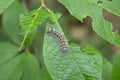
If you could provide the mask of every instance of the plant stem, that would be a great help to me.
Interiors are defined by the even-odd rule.
[[[23,39],[19,49],[19,52],[21,50],[24,43],[28,35],[29,34],[26,34]]]
[[[48,9],[44,3],[44,0],[40,0],[41,4],[40,10],[42,6],[43,8],[47,9],[50,13],[49,7]]]
[[[43,0],[39,0],[41,1],[41,6],[44,7],[45,7],[44,1]]]
[[[28,33],[26,33],[23,39],[21,44],[20,45],[19,52],[21,50],[27,37],[28,35]],[[50,12],[49,7],[48,9],[44,3],[44,0],[40,0],[41,4],[41,5],[39,9],[39,10],[43,7],[44,8]]]

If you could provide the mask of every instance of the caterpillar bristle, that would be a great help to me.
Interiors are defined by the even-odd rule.
[[[68,50],[68,49],[65,39],[63,35],[52,28],[49,28],[48,31],[48,33],[55,37],[56,38],[57,38],[60,43],[60,44],[62,51],[63,52],[67,52]]]

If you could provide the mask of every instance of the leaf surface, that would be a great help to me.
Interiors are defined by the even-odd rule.
[[[44,9],[38,9],[40,8],[37,9],[32,11],[26,14],[22,14],[20,17],[20,24],[22,27],[22,33],[24,36],[23,40],[20,47],[21,49],[24,44],[27,46],[31,44],[35,37],[36,33],[36,28],[40,25],[45,21],[46,21],[46,20],[49,16],[49,12],[48,11]]]
[[[20,14],[28,12],[27,11],[25,5],[23,3],[19,3],[17,0],[8,8],[7,8],[3,14],[3,22],[2,20],[3,24],[3,28],[5,32],[10,38],[12,41],[18,45],[21,43],[21,37],[20,32],[21,28],[19,24],[19,18]]]
[[[39,71],[39,73],[36,80],[53,80],[45,67],[42,67]]]
[[[29,53],[25,53],[24,57],[25,55],[24,60],[24,70],[22,80],[36,80],[37,78],[38,73],[39,71],[39,67],[38,62],[34,55],[33,55]]]
[[[120,36],[116,30],[116,32],[112,32],[112,24],[104,19],[103,16],[102,9],[106,9],[110,11],[119,15],[120,15],[120,11],[119,13],[120,7],[119,7],[120,5],[118,3],[120,3],[120,0],[113,1],[115,0],[110,1],[106,0],[105,0],[98,4],[98,0],[74,0],[74,2],[70,0],[59,0],[59,2],[65,6],[69,11],[71,14],[72,15],[76,17],[77,19],[81,21],[88,16],[90,16],[92,18],[92,22],[93,30],[99,35],[103,38],[112,43],[112,44],[119,45],[120,45]],[[116,2],[116,1],[117,1],[117,5]],[[114,5],[116,6],[111,6]]]
[[[38,26],[43,23],[46,19],[47,18],[49,17],[49,14],[47,10],[43,9],[38,9],[34,10],[26,14],[22,15],[21,16],[20,21],[20,25],[24,28],[25,32],[25,34],[27,34],[37,27]]]
[[[70,45],[68,44],[66,39],[65,38],[66,42],[66,43],[68,47],[68,52],[62,52],[61,49],[60,43],[55,37],[51,35],[47,32],[50,27],[54,29],[60,33],[60,34],[64,35],[58,23],[56,24],[52,24],[48,23],[46,30],[44,41],[43,51],[43,55],[46,67],[47,67],[48,71],[52,77],[53,79],[54,80],[101,80],[101,75],[102,59],[100,54],[99,51],[94,48],[90,46],[87,46],[81,49],[80,48],[79,46],[74,45]]]
[[[115,14],[116,15],[120,16],[120,4],[119,6],[120,0],[105,0],[101,2],[103,3],[98,5],[105,9]],[[113,5],[114,5],[114,6],[113,7]]]
[[[113,65],[112,76],[112,80],[116,80],[120,79],[120,75],[119,77],[120,71],[120,61],[119,63],[120,59],[120,53],[116,54],[116,55],[114,59]]]
[[[10,60],[4,64],[2,65],[0,65],[0,80],[20,80],[21,77],[23,72],[23,55],[19,55],[21,56],[18,56]]]
[[[18,53],[18,47],[10,43],[6,42],[0,42],[0,64],[1,64],[7,61],[13,57]]]
[[[104,59],[103,61],[103,65],[102,76],[102,80],[111,80],[112,69],[112,65],[108,60]]]
[[[13,3],[15,0],[0,0],[0,14]]]

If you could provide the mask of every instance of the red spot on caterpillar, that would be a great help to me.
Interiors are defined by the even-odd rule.
[[[56,31],[52,28],[49,28],[48,31],[48,33],[55,37],[56,38],[57,38],[60,43],[62,51],[63,52],[69,51],[68,50],[65,39],[63,35]]]

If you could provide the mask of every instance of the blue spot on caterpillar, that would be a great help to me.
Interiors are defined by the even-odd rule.
[[[55,37],[56,38],[57,38],[60,43],[62,52],[67,52],[68,50],[68,46],[67,48],[66,42],[64,36],[52,28],[49,28],[48,31],[48,33]]]

